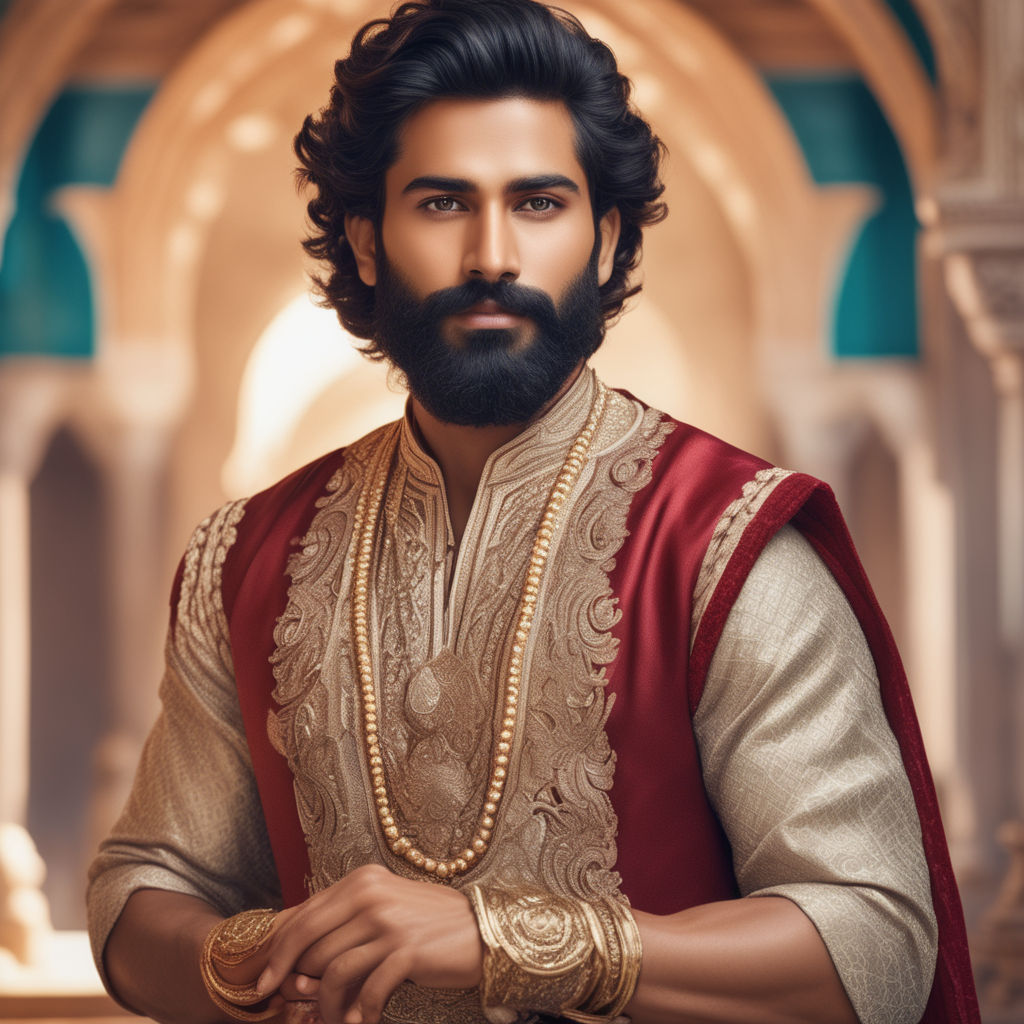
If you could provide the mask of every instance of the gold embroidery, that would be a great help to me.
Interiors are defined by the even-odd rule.
[[[700,623],[728,563],[744,532],[778,484],[793,472],[775,467],[769,467],[758,471],[753,479],[744,484],[741,495],[728,506],[719,518],[704,556],[695,586],[691,616],[690,645],[692,649]]]
[[[337,600],[336,581],[347,587],[351,568],[345,563],[354,510],[366,462],[396,428],[394,424],[376,431],[348,449],[343,467],[329,481],[326,495],[318,501],[318,511],[296,554],[289,561],[288,570],[291,580],[286,609],[274,629],[275,652],[271,659],[277,684],[272,696],[280,707],[274,732],[283,744],[294,779],[297,806],[310,854],[311,875],[306,886],[316,892],[373,858],[373,844],[366,831],[363,809],[366,801],[360,767],[353,707],[341,681],[354,679],[354,666],[348,629],[334,630]]]
[[[378,529],[370,632],[378,678],[385,768],[400,829],[433,857],[452,856],[472,834],[486,784],[502,667],[507,662],[519,587],[552,481],[590,408],[595,382],[588,371],[548,415],[491,458],[454,566],[440,471],[419,449],[407,423],[389,425],[350,448],[290,566],[289,603],[275,631],[274,671],[280,736],[295,778],[297,803],[310,854],[312,891],[321,890],[361,864],[377,862],[406,877],[421,877],[388,849],[379,835],[361,743],[355,661],[351,645],[350,567],[345,565],[355,508],[368,461],[399,432],[398,448]],[[607,714],[604,667],[614,659],[616,644],[609,631],[618,617],[607,576],[624,535],[632,495],[650,479],[650,463],[672,425],[617,393],[610,393],[605,419],[594,441],[593,455],[567,503],[567,527],[554,547],[526,657],[521,702],[527,710],[515,742],[504,798],[487,859],[453,884],[536,885],[573,898],[620,897],[614,867],[616,820],[608,795],[615,763],[604,730]],[[442,994],[405,984],[387,1005],[387,1021],[482,1021],[476,992]]]
[[[178,628],[201,629],[216,638],[218,655],[226,667],[232,666],[227,624],[222,598],[222,567],[228,551],[236,540],[238,524],[244,515],[247,500],[241,499],[226,504],[202,521],[194,532],[185,556],[177,615]],[[203,602],[199,596],[210,594],[210,602]],[[207,543],[212,536],[214,543]]]

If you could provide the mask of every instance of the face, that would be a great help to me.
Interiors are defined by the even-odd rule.
[[[564,104],[517,98],[494,100],[442,100],[431,104],[406,121],[399,137],[399,157],[386,174],[384,214],[378,235],[370,221],[351,217],[346,226],[362,280],[376,289],[379,347],[405,374],[414,396],[442,420],[479,424],[525,421],[555,394],[576,366],[599,344],[602,334],[598,288],[610,276],[619,227],[616,210],[604,217],[596,229],[585,175],[576,156],[573,124]]]

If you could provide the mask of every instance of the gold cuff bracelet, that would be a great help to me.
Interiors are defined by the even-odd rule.
[[[276,916],[272,910],[249,910],[224,920],[212,928],[203,945],[200,958],[200,972],[211,1001],[221,1010],[235,1020],[251,1022],[266,1020],[276,1013],[267,1009],[254,1011],[243,1008],[263,1002],[268,998],[257,993],[255,981],[245,985],[236,985],[225,982],[218,968],[238,966],[257,953],[269,940]]]
[[[537,890],[484,890],[474,884],[468,891],[485,947],[481,995],[485,1015],[496,1024],[512,1021],[520,1010],[559,1015],[582,1024],[613,1021],[620,1018],[635,989],[639,975],[642,951],[638,929],[626,903],[611,898],[588,902]]]

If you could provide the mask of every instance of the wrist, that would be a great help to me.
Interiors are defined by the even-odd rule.
[[[484,945],[483,975],[480,987],[483,1012],[495,1024],[510,1024],[522,1010],[558,1015],[585,1023],[619,1019],[635,989],[639,975],[642,950],[637,926],[624,900],[604,899],[588,902],[537,890],[508,891],[470,886],[469,895]]]
[[[219,1010],[235,1020],[246,1021],[264,1021],[277,1014],[267,1006],[269,997],[260,994],[256,987],[261,962],[259,958],[270,940],[276,916],[271,910],[250,910],[220,921],[211,928],[203,944],[200,955],[200,973],[209,998]]]

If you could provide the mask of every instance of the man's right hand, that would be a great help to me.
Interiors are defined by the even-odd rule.
[[[268,964],[260,985],[267,992],[279,990],[317,998],[324,1024],[369,1024],[380,1019],[385,1005],[395,988],[406,979],[427,987],[472,988],[481,978],[483,947],[473,910],[464,895],[446,886],[402,878],[379,866],[371,865],[354,870],[342,880],[303,903],[280,914],[267,950]],[[295,970],[318,979],[317,983],[295,979],[295,989],[281,987]]]

